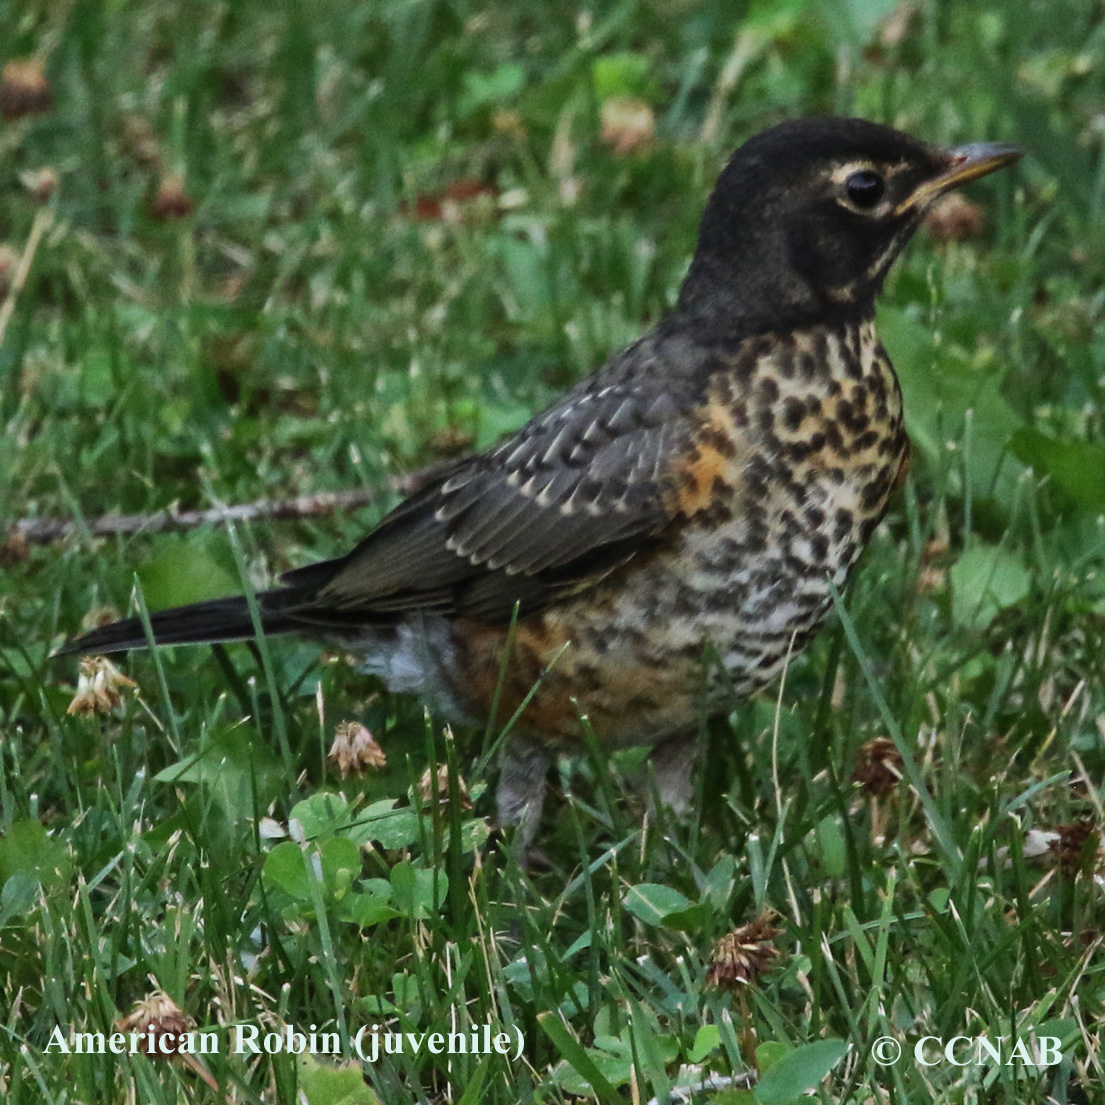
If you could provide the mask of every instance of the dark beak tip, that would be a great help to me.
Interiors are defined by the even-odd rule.
[[[950,169],[958,169],[973,165],[990,165],[996,168],[1011,164],[1021,159],[1025,153],[1023,149],[1009,144],[995,143],[972,143],[949,150]]]
[[[975,143],[943,151],[943,163],[935,165],[935,174],[920,184],[895,210],[895,214],[902,214],[910,210],[923,209],[937,198],[952,189],[1012,164],[1024,156],[1024,151],[1012,145],[995,143]]]

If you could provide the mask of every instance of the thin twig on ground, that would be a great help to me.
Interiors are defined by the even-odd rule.
[[[149,514],[107,515],[84,522],[58,518],[24,519],[15,523],[9,533],[34,544],[46,544],[66,539],[78,533],[99,537],[120,536],[190,529],[205,525],[226,522],[243,522],[261,519],[291,519],[323,516],[368,505],[379,497],[378,490],[366,488],[349,491],[316,493],[312,495],[280,500],[260,500],[252,503],[198,510],[179,510],[173,507]]]
[[[7,539],[42,545],[64,540],[79,534],[94,537],[131,536],[136,534],[186,530],[206,525],[228,522],[245,522],[266,519],[284,520],[326,516],[359,508],[377,502],[382,492],[380,488],[361,488],[334,492],[322,492],[285,499],[263,499],[250,503],[196,510],[179,510],[174,507],[152,513],[124,515],[110,514],[89,520],[53,518],[31,518],[18,520],[8,530]],[[437,461],[390,480],[389,487],[403,496],[411,495],[448,466],[449,461]]]

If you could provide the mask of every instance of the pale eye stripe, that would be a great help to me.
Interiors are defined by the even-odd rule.
[[[834,167],[829,174],[829,180],[833,184],[842,186],[852,174],[859,172],[873,172],[883,175],[884,169],[873,162],[865,160],[859,160]]]

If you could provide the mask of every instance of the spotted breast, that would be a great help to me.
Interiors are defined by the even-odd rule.
[[[509,720],[548,749],[567,749],[579,741],[584,717],[599,740],[613,746],[654,742],[694,726],[706,699],[730,689],[743,694],[769,682],[818,627],[831,607],[831,585],[840,589],[908,464],[898,382],[870,319],[843,328],[819,328],[749,339],[732,352],[713,350],[702,361],[704,399],[677,430],[685,445],[673,451],[665,494],[678,521],[649,552],[634,559],[629,582],[622,568],[574,600],[564,601],[518,623],[511,632],[467,619],[454,622],[448,635],[450,658],[438,670],[449,696],[473,717],[486,717],[497,700],[499,723]],[[710,652],[719,657],[726,676],[705,659]]]

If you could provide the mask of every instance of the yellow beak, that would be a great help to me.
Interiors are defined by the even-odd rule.
[[[947,167],[935,177],[921,183],[894,211],[896,216],[918,207],[924,207],[950,189],[1014,163],[1023,156],[1023,151],[1012,145],[977,143],[954,148],[946,153]]]

